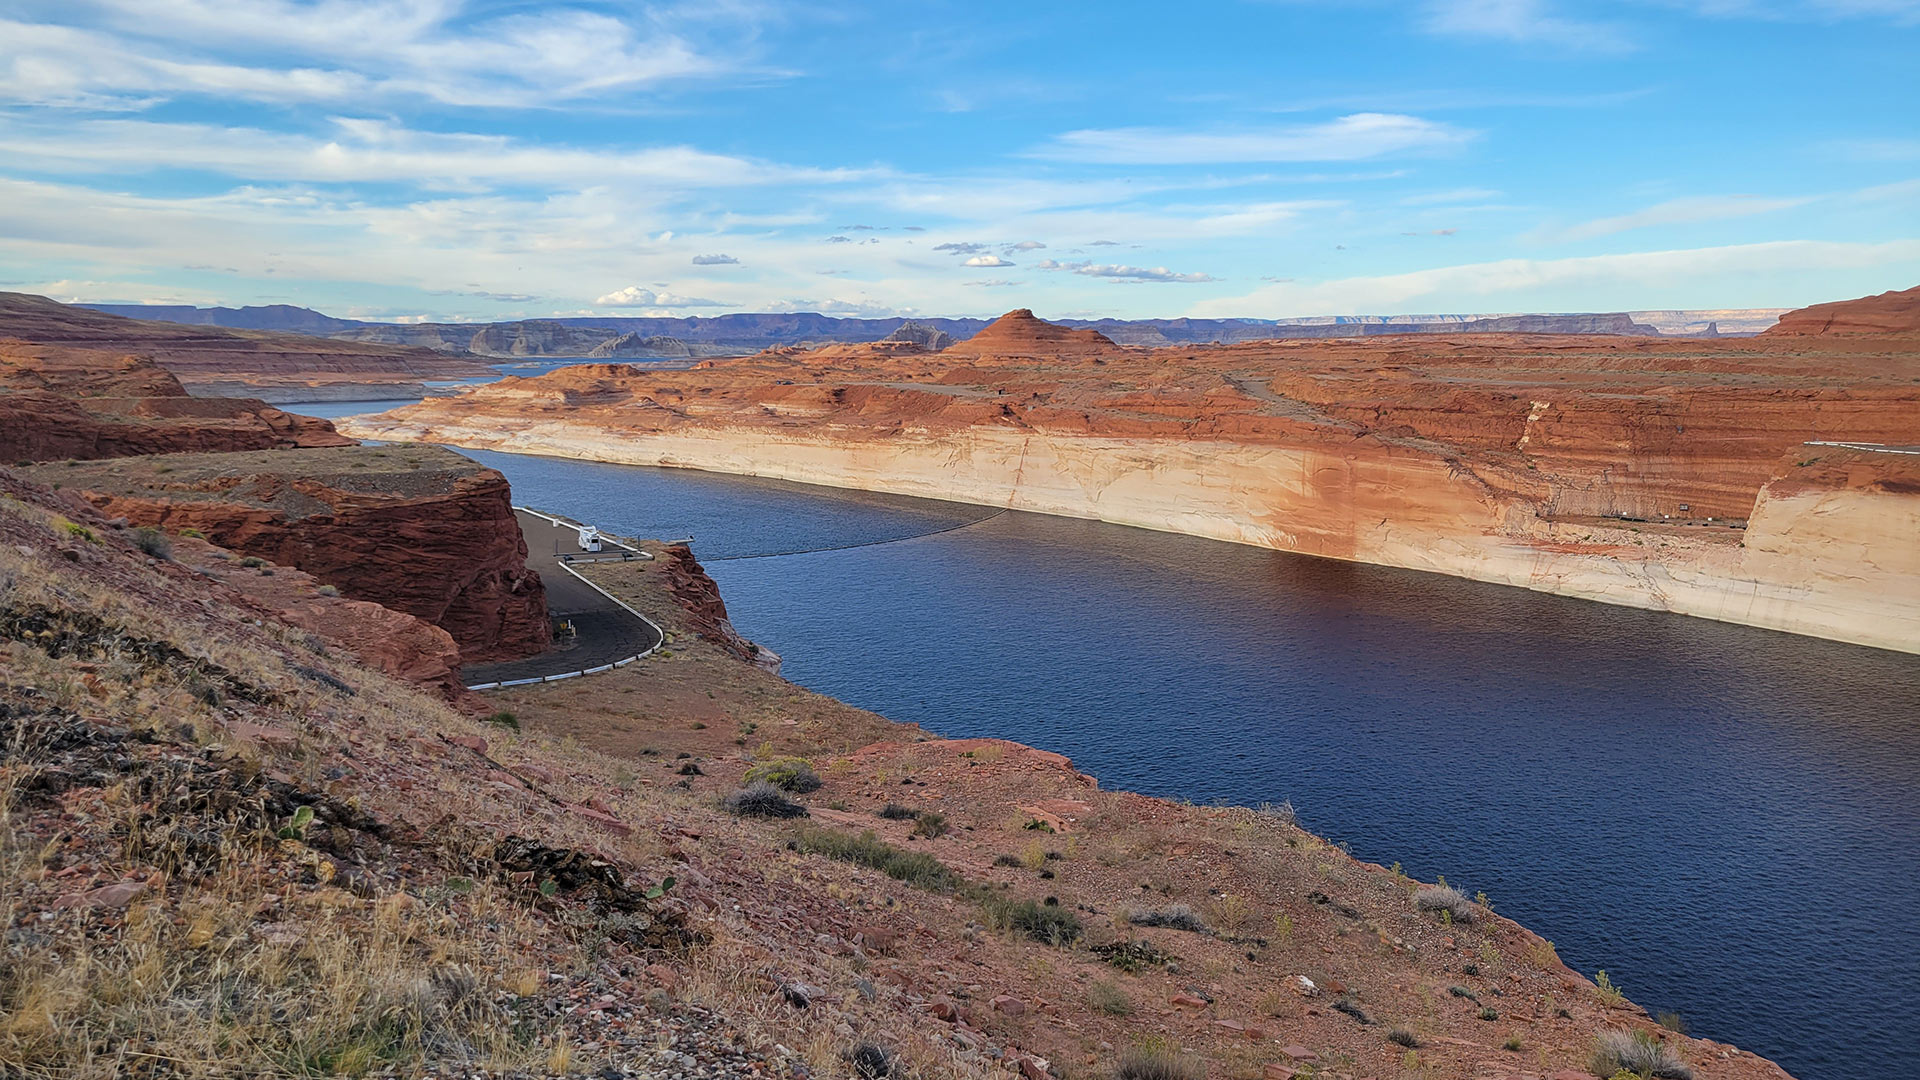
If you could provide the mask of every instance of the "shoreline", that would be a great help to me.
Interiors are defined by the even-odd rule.
[[[1901,558],[1897,539],[1909,521],[1920,521],[1920,498],[1843,486],[1819,489],[1788,475],[1763,488],[1748,528],[1735,544],[1688,536],[1650,535],[1624,519],[1619,525],[1553,522],[1457,463],[1409,453],[1369,457],[1309,447],[1159,441],[971,427],[941,439],[901,431],[859,441],[758,432],[629,433],[560,421],[505,421],[494,427],[410,420],[403,412],[345,419],[339,430],[353,437],[408,441],[616,464],[693,469],[1080,518],[1349,561],[1430,572],[1600,602],[1698,617],[1909,653],[1920,652],[1920,552]],[[1893,551],[1857,552],[1856,522],[1869,534],[1884,533]]]

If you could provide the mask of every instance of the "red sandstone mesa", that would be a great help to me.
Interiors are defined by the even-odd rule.
[[[101,458],[188,451],[228,451],[351,445],[352,441],[337,434],[329,421],[287,413],[255,399],[191,398],[175,377],[149,359],[112,350],[80,349],[0,341],[0,459],[11,462],[82,458]]]
[[[936,354],[888,345],[769,352],[673,372],[600,364],[510,380],[349,424],[352,434],[741,473],[1081,516],[1323,556],[1423,569],[1594,599],[1683,612],[1920,651],[1920,583],[1886,575],[1888,561],[1852,542],[1845,517],[1822,516],[1823,532],[1785,545],[1822,564],[1818,597],[1799,582],[1814,571],[1755,554],[1785,542],[1741,531],[1779,467],[1809,441],[1920,445],[1920,314],[1910,293],[1827,306],[1815,324],[1865,330],[1718,340],[1596,335],[1427,333],[1146,350],[1012,312],[971,339]],[[1895,491],[1838,501],[1870,533],[1913,512]],[[1862,562],[1852,578],[1837,569],[1843,552]]]

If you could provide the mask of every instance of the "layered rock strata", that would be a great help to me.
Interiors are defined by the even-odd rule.
[[[526,550],[502,475],[451,452],[429,447],[352,447],[332,450],[296,450],[265,454],[178,454],[108,462],[44,465],[30,471],[35,477],[79,492],[104,513],[172,531],[195,530],[220,547],[301,570],[353,598],[372,601],[425,620],[452,635],[465,662],[513,659],[540,653],[551,641],[545,594],[538,574],[526,566]]]
[[[689,467],[1087,517],[1316,555],[1433,571],[1615,603],[1675,611],[1866,644],[1920,652],[1920,576],[1905,571],[1898,525],[1911,514],[1904,446],[1920,445],[1920,350],[1910,333],[1672,341],[1648,337],[1447,335],[1149,350],[1117,346],[1095,332],[1048,325],[1022,310],[938,355],[904,354],[881,345],[770,353],[669,374],[598,364],[502,383],[355,422],[350,433],[630,463]],[[1804,472],[1827,451],[1802,445],[1825,440],[1896,449],[1861,449],[1847,471]],[[1819,513],[1788,515],[1820,489]]]

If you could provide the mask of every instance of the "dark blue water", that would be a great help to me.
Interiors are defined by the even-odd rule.
[[[1201,801],[1292,801],[1305,825],[1373,860],[1490,894],[1498,909],[1557,942],[1563,959],[1589,974],[1602,967],[1641,1005],[1683,1013],[1695,1034],[1728,1040],[1780,1061],[1804,1080],[1907,1080],[1920,1016],[1920,662],[1915,657],[1391,569],[1345,564],[1108,525],[750,479],[473,452],[512,480],[517,499],[640,536],[693,537],[742,631],[783,654],[787,677],[822,692],[949,736],[1004,736],[1066,753],[1109,786]],[[965,528],[901,542],[771,558],[737,557],[913,537],[970,522]]]

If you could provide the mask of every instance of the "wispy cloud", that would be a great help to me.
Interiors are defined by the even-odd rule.
[[[0,23],[0,69],[13,72],[0,86],[11,99],[41,104],[138,105],[150,99],[195,96],[274,102],[340,102],[414,98],[452,106],[533,106],[580,100],[736,73],[750,51],[751,29],[719,19],[674,19],[669,9],[635,16],[565,7],[492,14],[454,0],[100,0],[89,6],[104,16],[98,25]],[[251,58],[271,55],[282,64],[264,68]],[[695,33],[724,38],[705,45],[692,40]]]
[[[1920,239],[1902,239],[1877,244],[1804,241],[1792,241],[1543,260],[1512,259],[1434,268],[1405,273],[1311,282],[1276,283],[1239,297],[1207,299],[1192,306],[1192,315],[1274,317],[1344,313],[1398,313],[1418,303],[1430,310],[1489,310],[1523,310],[1529,310],[1528,297],[1537,290],[1554,289],[1589,295],[1626,289],[1648,300],[1670,295],[1675,288],[1734,275],[1784,271],[1796,273],[1832,272],[1920,262]]]
[[[1618,52],[1634,47],[1626,31],[1616,25],[1569,17],[1560,13],[1546,0],[1429,0],[1423,17],[1426,30],[1443,35],[1492,39],[1525,44],[1544,44],[1579,50]]]
[[[1008,267],[1016,265],[1012,262],[997,255],[976,255],[967,259],[963,264],[967,267],[982,268]]]
[[[1067,272],[1079,275],[1120,281],[1186,283],[1202,283],[1218,280],[1208,274],[1175,272],[1165,267],[1139,267],[1116,264],[1101,264],[1088,261],[1064,262],[1048,259],[1035,264],[1042,269]]]
[[[1402,153],[1443,151],[1469,142],[1476,133],[1407,114],[1355,113],[1325,123],[1210,133],[1158,128],[1091,129],[1068,132],[1036,152],[1036,156],[1102,164],[1213,164],[1271,162],[1354,161]]]
[[[1727,195],[1675,199],[1626,214],[1596,219],[1561,229],[1542,230],[1534,235],[1535,239],[1551,242],[1577,242],[1642,228],[1685,225],[1771,213],[1803,205],[1815,200],[1809,197],[1784,198],[1747,195]]]
[[[691,260],[691,265],[702,266],[731,265],[738,265],[740,260],[731,255],[725,254],[703,254],[694,256]]]

